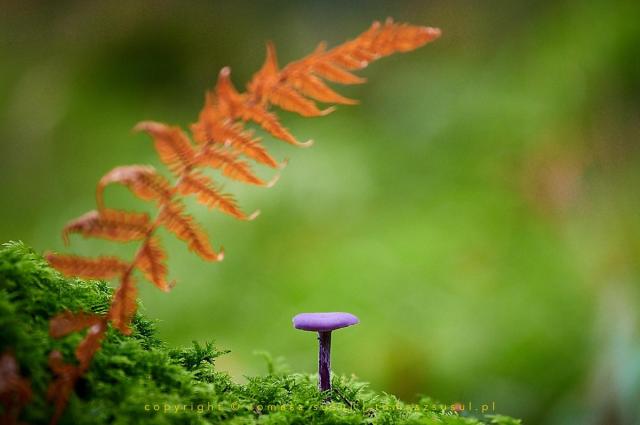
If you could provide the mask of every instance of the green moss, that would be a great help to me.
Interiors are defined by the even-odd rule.
[[[273,364],[268,356],[269,375],[251,378],[245,386],[234,383],[226,373],[215,371],[215,359],[226,352],[217,351],[211,343],[178,349],[169,348],[155,336],[153,324],[137,313],[133,326],[133,336],[126,337],[111,329],[86,376],[79,381],[62,420],[64,424],[206,424],[224,422],[231,424],[302,424],[315,423],[338,424],[389,424],[393,423],[422,424],[519,424],[515,419],[499,416],[487,416],[482,420],[459,416],[425,399],[414,405],[406,405],[391,395],[375,393],[367,389],[367,385],[345,377],[333,377],[332,402],[326,402],[316,388],[315,377],[301,374],[287,374]],[[78,333],[56,341],[48,337],[48,321],[55,314],[66,309],[77,311],[106,312],[112,289],[103,282],[66,279],[50,268],[43,259],[21,243],[6,243],[0,250],[0,352],[10,348],[20,364],[22,374],[30,379],[34,394],[32,402],[22,413],[22,420],[32,424],[47,423],[53,409],[45,400],[47,386],[52,377],[47,365],[47,355],[53,349],[60,349],[68,360],[73,360],[73,349],[81,337]]]

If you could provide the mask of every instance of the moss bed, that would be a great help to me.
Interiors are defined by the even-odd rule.
[[[197,424],[223,423],[236,424],[395,424],[520,424],[518,420],[498,415],[475,418],[453,412],[448,408],[425,398],[414,404],[403,403],[392,395],[373,392],[366,385],[351,378],[334,376],[330,403],[316,390],[316,376],[282,372],[269,363],[269,373],[264,376],[250,378],[246,384],[235,384],[227,373],[215,370],[215,358],[227,353],[215,349],[212,343],[197,344],[183,348],[170,348],[157,337],[152,322],[137,313],[134,321],[133,334],[127,338],[111,328],[102,348],[94,359],[87,375],[78,382],[61,422],[65,424]],[[49,423],[53,408],[46,400],[46,390],[52,376],[47,365],[48,353],[53,349],[61,350],[69,361],[73,358],[73,349],[82,336],[77,333],[56,341],[48,336],[48,321],[54,314],[66,310],[77,311],[106,312],[112,289],[104,282],[65,278],[49,267],[42,257],[20,242],[11,242],[0,246],[0,352],[12,351],[18,361],[22,375],[30,380],[33,393],[32,401],[21,411],[21,422],[33,424]]]

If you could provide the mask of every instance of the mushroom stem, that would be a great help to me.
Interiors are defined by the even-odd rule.
[[[326,391],[331,389],[330,366],[331,335],[331,331],[318,331],[319,351],[319,367],[318,369],[319,383],[318,383],[320,391]]]
[[[359,323],[359,319],[352,314],[340,312],[330,312],[326,313],[301,313],[293,317],[293,324],[294,328],[308,331],[313,331],[318,333],[319,350],[318,361],[318,387],[320,392],[331,390],[330,358],[331,340],[331,332],[335,330],[354,325]]]

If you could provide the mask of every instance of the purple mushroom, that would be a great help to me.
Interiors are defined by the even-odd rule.
[[[334,330],[354,325],[359,323],[359,319],[352,314],[340,312],[329,312],[325,313],[303,313],[296,315],[293,319],[293,324],[296,329],[318,332],[319,350],[319,387],[320,391],[326,391],[331,389],[330,368],[331,333]]]

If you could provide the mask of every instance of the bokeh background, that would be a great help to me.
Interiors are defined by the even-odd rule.
[[[638,308],[640,304],[640,8],[638,2],[583,1],[567,2],[458,1],[426,2],[335,1],[257,2],[240,1],[40,2],[21,0],[0,4],[0,241],[22,239],[39,251],[64,249],[58,233],[66,221],[94,207],[93,191],[98,178],[116,164],[157,163],[150,140],[129,130],[145,118],[186,126],[196,119],[205,89],[211,87],[221,66],[232,65],[234,83],[240,87],[263,62],[265,40],[276,42],[281,63],[301,57],[323,39],[334,45],[363,31],[373,20],[387,17],[443,28],[443,38],[415,52],[384,59],[363,72],[370,83],[341,90],[363,102],[320,119],[303,119],[282,112],[283,122],[301,139],[314,138],[312,149],[296,149],[265,137],[277,157],[291,159],[278,185],[268,190],[227,183],[247,211],[262,209],[260,219],[246,224],[189,203],[217,246],[224,245],[227,255],[222,264],[203,263],[167,234],[171,274],[179,283],[169,295],[143,284],[141,294],[146,314],[158,320],[160,335],[173,345],[215,339],[220,347],[232,350],[218,365],[238,379],[266,371],[257,349],[284,357],[292,371],[314,372],[317,346],[313,335],[291,329],[291,316],[302,311],[350,311],[361,317],[361,325],[334,334],[334,368],[411,401],[420,393],[446,401],[496,402],[497,411],[525,418],[529,424],[640,424],[640,340]],[[72,248],[77,254],[128,253],[132,248],[74,238]],[[123,190],[109,189],[108,202],[128,208],[148,208]]]

